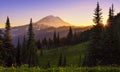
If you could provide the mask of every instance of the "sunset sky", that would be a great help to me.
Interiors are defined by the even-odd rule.
[[[11,23],[12,26],[15,26],[27,24],[29,23],[29,19],[32,18],[33,18],[33,22],[35,22],[46,16],[51,15],[58,16],[64,20],[65,21],[70,23],[74,25],[83,26],[85,26],[93,24],[92,20],[93,18],[94,9],[96,8],[96,3],[97,1],[99,2],[103,12],[103,22],[105,23],[106,20],[108,16],[108,12],[109,8],[113,2],[115,9],[115,13],[116,15],[119,11],[120,13],[120,8],[118,7],[120,7],[119,3],[120,5],[120,0],[4,0],[0,0],[0,27],[3,27],[5,23],[7,15],[8,16],[9,16]]]

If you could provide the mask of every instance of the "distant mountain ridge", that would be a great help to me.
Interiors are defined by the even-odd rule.
[[[90,28],[91,27],[83,27],[73,26],[70,24],[62,20],[61,18],[50,15],[51,16],[47,16],[43,18],[38,21],[33,23],[33,27],[36,40],[37,39],[42,39],[46,37],[47,38],[52,38],[53,36],[54,31],[55,31],[60,34],[60,37],[65,37],[67,35],[70,25],[72,28],[74,33],[75,32],[82,32]],[[28,28],[29,24],[26,25],[14,27],[11,28],[11,33],[13,40],[14,44],[16,44],[19,36],[20,39],[21,41],[24,35],[27,37]]]

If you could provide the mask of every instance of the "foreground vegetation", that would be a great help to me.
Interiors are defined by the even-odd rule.
[[[43,68],[37,67],[29,68],[28,65],[23,65],[20,67],[16,68],[12,67],[8,68],[0,67],[0,72],[119,72],[120,71],[120,67],[103,67],[105,66],[101,67],[103,66],[89,67],[72,67],[74,66],[68,67],[54,67],[45,69]]]

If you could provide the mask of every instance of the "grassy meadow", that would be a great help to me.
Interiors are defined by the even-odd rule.
[[[79,63],[79,59],[82,66],[82,62],[83,62],[86,51],[87,48],[90,42],[86,42],[72,46],[68,46],[60,47],[52,49],[49,49],[43,50],[43,54],[41,57],[40,52],[41,51],[38,51],[39,59],[39,63],[38,65],[40,66],[29,68],[28,65],[23,65],[19,67],[13,67],[15,66],[10,67],[6,67],[6,68],[1,66],[0,68],[0,72],[120,72],[120,67],[103,66],[89,67],[83,67],[78,65]],[[66,54],[67,66],[65,67],[58,67],[58,62],[60,53],[64,54],[65,56]],[[49,60],[50,64],[50,68],[46,68],[45,66],[46,66]]]
[[[54,67],[56,67],[58,64],[59,57],[62,52],[63,56],[65,55],[66,57],[67,66],[73,66],[71,65],[78,66],[79,60],[81,61],[81,64],[83,60],[85,55],[87,46],[88,46],[89,42],[85,42],[83,43],[72,46],[58,47],[58,48],[43,50],[43,54],[41,57],[40,52],[41,51],[38,52],[39,58],[39,66],[45,66],[49,60],[51,66]]]

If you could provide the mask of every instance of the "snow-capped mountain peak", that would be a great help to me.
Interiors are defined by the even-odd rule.
[[[49,26],[55,27],[66,26],[70,26],[70,24],[64,21],[60,18],[56,16],[50,15],[48,16],[47,16],[36,22],[35,24],[39,25],[43,24]]]

